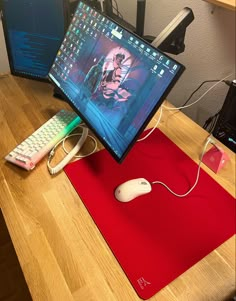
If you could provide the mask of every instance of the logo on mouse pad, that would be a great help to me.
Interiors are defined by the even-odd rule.
[[[148,285],[150,285],[152,284],[143,278],[145,277],[139,277],[141,278],[137,279],[137,281],[141,289],[145,289]]]

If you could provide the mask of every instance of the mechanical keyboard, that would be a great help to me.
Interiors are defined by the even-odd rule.
[[[32,170],[35,166],[53,147],[57,143],[63,138],[71,132],[81,121],[80,117],[74,112],[69,111],[65,110],[61,110],[56,114],[52,117],[33,133],[27,138],[13,149],[5,158],[6,160],[23,168],[27,170]]]

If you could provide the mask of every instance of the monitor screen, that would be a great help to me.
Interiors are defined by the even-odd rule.
[[[82,2],[79,2],[71,23],[49,73],[49,78],[60,90],[73,108],[100,140],[118,162],[122,161],[134,143],[163,101],[184,69],[182,65],[166,55],[116,23]]]
[[[3,5],[2,16],[4,33],[9,61],[9,63],[12,74],[31,78],[48,80],[47,76],[57,52],[64,37],[65,32],[69,22],[67,5],[65,0],[17,0],[13,1],[9,0],[3,0]]]

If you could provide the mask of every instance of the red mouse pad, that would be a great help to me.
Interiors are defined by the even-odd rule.
[[[151,193],[140,196],[128,203],[121,203],[114,198],[114,190],[119,184],[131,179],[144,177],[151,182],[157,180],[164,182],[175,192],[179,194],[185,193],[195,183],[198,165],[193,161],[160,131],[156,129],[152,135],[142,142],[137,142],[122,164],[118,164],[105,149],[84,159],[73,162],[65,167],[65,172],[84,203],[86,207],[127,276],[139,296],[144,299],[148,299],[176,278],[229,238],[235,233],[235,199],[229,194],[203,170],[201,170],[199,182],[194,190],[187,197],[179,198],[170,193],[167,189],[160,185],[153,185]]]

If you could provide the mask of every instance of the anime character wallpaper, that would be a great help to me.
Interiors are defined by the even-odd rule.
[[[140,108],[142,104],[137,98],[140,89],[146,80],[147,73],[141,62],[125,48],[110,42],[108,47],[103,48],[108,50],[101,53],[97,44],[96,53],[93,49],[93,54],[83,61],[83,65],[76,68],[72,79],[81,87],[74,101],[76,105],[90,123],[104,135],[109,136],[109,140],[117,139],[116,143],[118,148],[123,147],[122,144],[127,145],[127,130],[131,123],[136,113]],[[103,46],[108,41],[102,41]],[[114,140],[109,142],[114,145]],[[129,115],[126,114],[129,110]]]
[[[162,85],[162,79],[157,76],[159,70],[151,71],[155,63],[143,54],[140,54],[140,49],[134,47],[133,44],[129,44],[129,33],[119,39],[115,39],[110,36],[108,37],[109,32],[98,34],[89,28],[85,29],[87,25],[82,21],[75,27],[71,26],[57,56],[56,61],[53,66],[53,75],[55,80],[65,94],[76,109],[80,112],[82,119],[92,127],[100,138],[116,153],[117,157],[121,157],[136,135],[157,103],[166,87],[166,84]],[[163,68],[156,65],[156,69]],[[168,82],[167,77],[164,81]]]
[[[132,58],[130,54],[127,50],[119,48],[113,48],[107,55],[100,58],[97,64],[93,65],[89,70],[85,78],[84,84],[88,90],[88,94],[91,98],[100,108],[105,107],[110,109],[119,108],[119,103],[128,101],[132,95],[132,91],[130,91],[124,86],[128,78],[131,71],[132,62]]]

